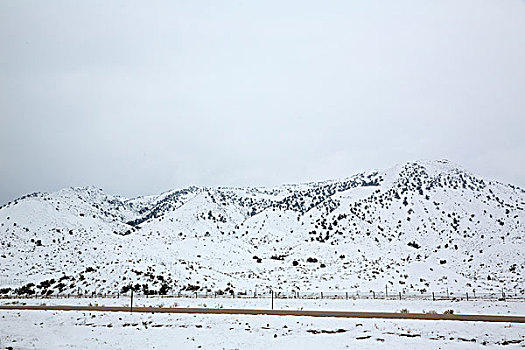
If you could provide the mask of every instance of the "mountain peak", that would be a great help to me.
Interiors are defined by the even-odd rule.
[[[51,286],[63,292],[96,285],[98,290],[114,290],[133,282],[159,292],[168,288],[216,291],[267,288],[294,290],[366,290],[383,289],[385,284],[402,292],[411,293],[448,288],[459,291],[523,287],[525,265],[516,259],[524,249],[525,192],[515,187],[484,180],[447,161],[423,161],[400,164],[388,170],[363,172],[344,179],[273,187],[208,188],[195,186],[167,191],[159,195],[126,199],[109,195],[95,187],[76,187],[48,194],[32,194],[0,209],[0,279],[17,275],[22,283],[35,280],[58,280],[65,273],[70,284]],[[33,286],[34,293],[48,293],[45,282],[41,287]]]

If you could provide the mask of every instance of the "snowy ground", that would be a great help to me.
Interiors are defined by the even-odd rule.
[[[386,349],[417,348],[434,349],[521,348],[525,347],[525,324],[519,324],[445,321],[379,320],[282,316],[198,315],[83,312],[17,311],[0,311],[0,348],[27,349],[194,349],[311,349],[382,348]],[[452,309],[457,313],[473,313],[525,315],[524,302],[449,302],[361,300],[275,300],[276,308],[295,308],[337,310],[394,311],[406,308],[411,312]],[[262,308],[268,306],[269,299],[204,299],[172,298],[137,298],[134,305],[171,306],[176,302],[178,307],[196,306],[219,307],[253,307]],[[48,305],[70,304],[126,305],[130,298],[115,299],[72,299],[22,300],[28,304],[40,304],[44,302]],[[14,300],[1,300],[2,305]]]

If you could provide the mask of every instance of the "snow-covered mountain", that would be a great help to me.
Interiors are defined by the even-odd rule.
[[[0,207],[0,293],[37,293],[116,292],[132,285],[141,291],[168,293],[181,290],[235,293],[272,288],[290,291],[341,290],[366,292],[384,290],[386,285],[393,291],[415,293],[444,290],[471,291],[510,289],[523,292],[525,261],[525,191],[517,187],[483,179],[445,161],[420,162],[396,166],[388,170],[364,172],[345,179],[268,188],[191,187],[150,196],[127,199],[109,195],[96,188],[71,188],[52,193],[34,193]]]

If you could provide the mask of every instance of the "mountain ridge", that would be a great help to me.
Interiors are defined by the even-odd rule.
[[[523,290],[524,248],[525,191],[516,186],[485,180],[446,161],[418,161],[395,166],[386,170],[370,170],[342,179],[269,187],[191,187],[165,191],[159,195],[141,196],[130,199],[109,195],[94,186],[70,188],[51,193],[32,193],[0,207],[0,264],[0,293],[31,292],[39,294],[96,290],[113,291],[129,288],[129,283],[144,292],[164,293],[175,290],[198,290],[226,292],[271,288],[293,290],[383,290],[385,285],[405,293],[422,293],[441,288],[486,290],[507,288]],[[19,282],[3,286],[1,281],[16,275]]]

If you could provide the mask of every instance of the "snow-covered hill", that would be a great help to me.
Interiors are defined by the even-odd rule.
[[[347,179],[267,188],[218,188],[194,187],[131,199],[112,196],[92,187],[66,189],[53,193],[34,193],[0,207],[0,293],[38,293],[115,292],[131,285],[142,292],[168,293],[183,290],[235,293],[272,288],[290,291],[339,290],[379,291],[387,288],[405,293],[415,293],[444,290],[471,291],[510,289],[523,292],[525,261],[525,191],[517,187],[483,179],[445,161],[420,162],[399,165],[389,170],[360,173]]]

